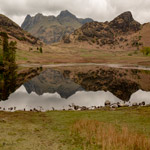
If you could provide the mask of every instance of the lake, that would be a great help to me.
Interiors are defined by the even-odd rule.
[[[5,111],[24,110],[29,111],[35,109],[43,111],[52,110],[66,110],[70,109],[72,105],[85,106],[91,108],[104,106],[105,101],[108,100],[112,103],[126,103],[130,105],[135,102],[139,103],[144,101],[148,104],[150,104],[150,69],[142,66],[129,66],[114,64],[72,64],[50,65],[46,65],[40,66],[36,65],[23,65],[18,67],[18,69],[9,68],[6,70],[0,72],[1,81],[0,92],[0,109]]]

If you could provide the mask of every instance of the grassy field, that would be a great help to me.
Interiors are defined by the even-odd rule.
[[[0,112],[0,150],[149,150],[150,144],[150,107],[143,107],[141,108],[125,108],[113,110],[105,110],[83,111],[63,111],[37,112],[16,112],[12,113],[8,112]]]
[[[145,56],[139,51],[141,50],[135,51],[136,50],[130,51],[120,50],[116,51],[112,50],[107,50],[109,51],[104,50],[88,48],[82,48],[75,46],[61,45],[50,45],[52,46],[47,46],[43,47],[43,51],[42,55],[39,51],[38,52],[36,47],[34,47],[32,51],[26,50],[17,50],[17,63],[20,64],[26,63],[27,64],[33,63],[40,64],[62,63],[100,63],[127,64],[146,65],[150,66],[149,56]]]

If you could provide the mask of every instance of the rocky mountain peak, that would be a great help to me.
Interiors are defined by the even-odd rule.
[[[22,29],[24,27],[26,27],[30,25],[29,23],[32,19],[32,17],[28,14],[25,19],[22,25],[21,24]]]
[[[25,19],[30,19],[32,17],[28,14]]]
[[[25,19],[21,26],[25,31],[27,28],[28,28],[32,25],[36,24],[42,20],[42,18],[44,18],[43,14],[39,13],[37,14],[33,17],[32,17],[28,14]]]
[[[110,22],[110,27],[112,27],[114,29],[119,30],[123,32],[133,31],[137,32],[136,31],[140,30],[141,26],[141,24],[139,22],[135,21],[133,17],[131,12],[130,11],[126,11],[128,12],[125,12],[121,14],[113,20]]]
[[[129,23],[133,21],[134,21],[132,14],[130,11],[126,11],[128,12],[125,12],[121,14],[112,21],[115,21],[122,20]]]
[[[34,24],[38,23],[41,19],[42,21],[43,16],[44,18],[43,14],[39,13],[35,15],[34,20],[33,19]]]
[[[67,10],[63,11],[62,10],[58,16],[58,18],[62,18],[67,17],[76,18],[75,15],[74,15]]]
[[[65,11],[61,11],[59,15],[55,17],[56,16],[45,16],[39,13],[33,17],[29,16],[26,17],[21,27],[25,30],[29,32],[33,35],[37,37],[43,41],[47,44],[55,43],[56,42],[60,41],[65,34],[69,34],[75,32],[73,31],[79,28],[84,24],[88,22],[92,22],[93,20],[89,18],[84,19],[80,18],[78,18],[67,10],[63,10]]]
[[[35,15],[35,18],[39,18],[43,17],[43,14],[39,13]]]

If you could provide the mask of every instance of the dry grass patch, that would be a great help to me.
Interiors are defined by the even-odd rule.
[[[73,125],[72,131],[72,134],[74,138],[74,142],[76,143],[80,143],[80,147],[81,145],[82,149],[89,150],[93,149],[112,150],[149,150],[150,148],[150,139],[144,136],[145,135],[140,135],[136,133],[131,132],[127,127],[124,127],[118,128],[111,124],[106,123],[102,123],[98,121],[82,120],[78,121]]]

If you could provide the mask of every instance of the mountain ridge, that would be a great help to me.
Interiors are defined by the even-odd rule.
[[[79,44],[87,43],[87,45],[95,45],[95,47],[97,47],[105,49],[139,49],[140,46],[143,46],[142,36],[144,36],[145,35],[141,35],[140,30],[142,33],[143,27],[144,26],[135,20],[134,19],[131,12],[129,11],[128,11],[121,14],[109,22],[98,22],[94,21],[89,23],[84,24],[83,26],[73,32],[72,34],[64,36],[63,40],[63,43],[81,43]]]
[[[67,10],[63,11],[61,11],[59,15],[55,17],[56,16],[44,16],[44,15],[39,13],[32,17],[29,15],[27,15],[24,21],[21,26],[23,29],[29,32],[33,35],[37,37],[47,44],[55,43],[56,42],[60,41],[65,34],[69,34],[73,32],[74,30],[79,28],[80,27],[84,24],[88,22],[92,22],[93,20],[89,18],[84,19],[80,18],[78,18]]]

